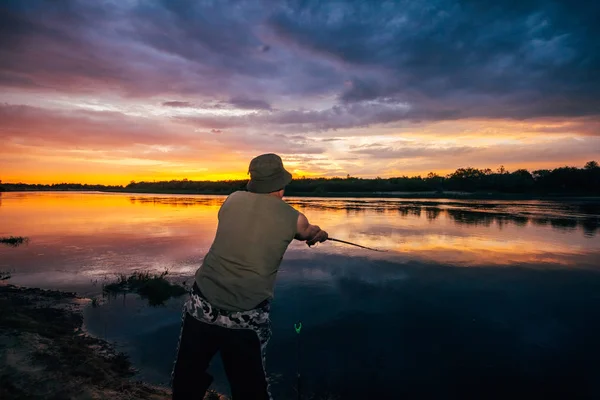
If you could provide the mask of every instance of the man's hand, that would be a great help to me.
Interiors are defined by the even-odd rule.
[[[307,245],[311,246],[319,242],[323,242],[327,240],[328,236],[327,232],[321,230],[319,226],[315,225],[311,225],[308,220],[304,214],[300,213],[298,218],[297,227],[297,233],[294,239],[306,241]]]
[[[318,242],[323,242],[327,240],[328,238],[328,234],[326,231],[322,230],[319,227],[319,229],[315,235],[310,239],[306,241],[306,242],[309,247],[317,243]]]

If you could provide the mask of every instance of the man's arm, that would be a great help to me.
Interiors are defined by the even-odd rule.
[[[297,224],[297,233],[295,239],[303,241],[306,241],[307,245],[311,246],[319,242],[323,242],[328,239],[328,235],[326,231],[321,230],[319,226],[310,224],[307,218],[303,213],[299,213]]]

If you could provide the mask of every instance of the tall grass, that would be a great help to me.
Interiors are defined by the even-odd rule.
[[[1,237],[0,239],[0,243],[13,247],[16,247],[23,244],[28,242],[30,240],[26,237],[16,236],[11,236],[9,237]]]
[[[154,306],[163,305],[163,303],[172,297],[177,297],[187,293],[187,289],[180,285],[171,283],[165,278],[168,274],[167,269],[163,272],[158,274],[147,271],[137,271],[128,276],[124,274],[118,275],[116,281],[112,283],[104,285],[103,291],[108,294],[112,294],[132,292],[138,294],[142,297],[148,299],[150,305]]]

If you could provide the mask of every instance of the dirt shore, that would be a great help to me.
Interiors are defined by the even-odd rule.
[[[91,300],[78,297],[74,293],[18,287],[0,284],[0,399],[7,399],[150,399],[171,399],[170,390],[134,380],[135,372],[125,354],[116,352],[108,342],[87,335],[82,329],[82,307]]]

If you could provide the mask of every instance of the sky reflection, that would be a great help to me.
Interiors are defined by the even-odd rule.
[[[301,368],[307,393],[331,394],[340,398],[459,398],[526,397],[537,398],[549,394],[572,398],[599,395],[595,382],[600,354],[596,333],[600,327],[598,208],[596,203],[516,202],[476,202],[445,200],[318,199],[292,198],[287,200],[335,237],[389,250],[382,254],[335,243],[325,243],[310,249],[300,242],[292,243],[284,258],[277,282],[272,312],[273,334],[266,366],[275,381],[274,394],[282,399],[294,396],[296,367],[296,336],[293,323],[303,320]],[[225,197],[84,193],[3,193],[0,208],[0,236],[16,235],[29,236],[30,242],[16,248],[0,246],[0,271],[12,271],[11,283],[48,288],[74,290],[87,296],[101,293],[101,284],[114,279],[116,274],[142,270],[161,271],[168,268],[173,279],[189,282],[211,243],[217,225],[217,210]],[[86,328],[93,334],[116,342],[129,353],[142,378],[167,385],[179,334],[182,298],[169,300],[164,307],[150,307],[135,294],[102,299],[100,307],[85,309]],[[227,383],[218,359],[211,367],[217,389],[227,393]]]
[[[470,267],[519,265],[538,268],[595,268],[600,250],[600,244],[596,239],[600,218],[598,204],[589,202],[489,201],[475,202],[450,200],[342,199],[288,198],[289,202],[306,214],[311,221],[328,230],[331,236],[387,250],[387,253],[376,253],[329,242],[311,250],[298,241],[292,244],[285,259],[309,259],[318,254],[343,254],[397,262],[418,261]],[[29,244],[16,248],[0,247],[0,269],[13,271],[13,282],[30,285],[80,287],[93,292],[99,289],[90,284],[97,280],[110,279],[117,273],[145,270],[160,271],[168,268],[174,276],[190,277],[198,266],[212,241],[217,222],[216,213],[225,196],[132,195],[124,194],[55,192],[51,193],[4,193],[0,205],[0,236],[17,235],[30,237]]]

